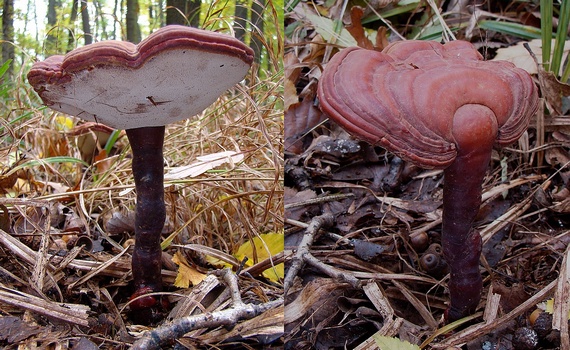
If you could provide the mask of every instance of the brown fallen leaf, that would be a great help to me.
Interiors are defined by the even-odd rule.
[[[9,344],[15,344],[20,342],[43,331],[40,327],[26,323],[21,318],[13,316],[7,316],[5,317],[0,317],[0,340],[5,340]]]
[[[207,275],[200,272],[189,264],[185,257],[179,252],[176,252],[172,259],[173,262],[178,265],[179,269],[174,283],[175,286],[181,288],[188,288],[191,284],[195,286],[205,279]]]
[[[285,111],[288,111],[291,105],[293,105],[299,102],[296,89],[296,85],[302,70],[302,68],[299,64],[299,60],[294,53],[295,52],[291,52],[287,54],[283,57],[285,68],[284,73],[284,87]]]
[[[556,115],[562,115],[562,96],[570,96],[570,85],[560,82],[554,74],[550,72],[546,72],[542,67],[539,67],[538,74],[539,79],[539,83],[541,87],[541,91],[546,100],[553,109]]]
[[[306,96],[301,102],[293,104],[285,113],[285,117],[286,123],[284,132],[285,134],[285,151],[297,154],[302,153],[309,145],[313,138],[311,132],[327,118],[314,104],[314,94],[311,96]]]
[[[358,6],[352,6],[350,13],[351,21],[352,23],[346,27],[346,28],[354,38],[357,42],[358,46],[363,48],[372,50],[374,49],[374,45],[371,40],[367,37],[361,21],[364,14],[364,12],[362,8]]]

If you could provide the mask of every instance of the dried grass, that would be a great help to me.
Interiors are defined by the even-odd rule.
[[[395,179],[396,187],[382,187],[377,183],[391,175],[384,169],[393,167],[391,154],[364,146],[358,151],[350,149],[352,139],[334,123],[327,122],[316,106],[315,92],[323,66],[337,49],[351,39],[347,26],[359,27],[360,18],[338,4],[313,7],[308,3],[292,1],[287,20],[285,87],[287,138],[285,172],[286,249],[292,256],[285,282],[286,296],[286,341],[298,348],[343,348],[372,349],[377,348],[373,335],[397,336],[428,349],[458,348],[469,342],[472,348],[480,348],[483,341],[498,346],[489,335],[492,333],[509,340],[516,329],[531,326],[527,316],[547,298],[555,297],[555,326],[567,337],[567,279],[568,205],[568,184],[570,157],[568,115],[545,114],[548,109],[541,108],[518,144],[493,155],[493,159],[483,187],[483,202],[480,220],[493,211],[498,214],[487,218],[477,226],[489,250],[481,261],[486,294],[477,310],[486,310],[456,324],[446,326],[442,315],[449,300],[447,289],[448,276],[432,277],[419,267],[419,259],[424,248],[416,250],[410,245],[410,237],[430,232],[430,242],[437,242],[441,223],[441,211],[428,206],[441,202],[442,172],[416,170]],[[366,3],[367,20],[371,20],[371,12],[391,13],[390,22],[400,33],[391,33],[391,39],[402,36],[409,38],[437,27],[438,9],[431,9],[423,2],[410,9],[394,6],[383,8],[374,2]],[[472,40],[478,47],[504,45],[513,37],[477,28]],[[444,18],[459,38],[465,39],[467,34],[458,24],[459,18],[445,14]],[[382,252],[376,255],[359,253],[356,245],[359,241]],[[326,215],[335,217],[334,224],[314,226],[314,221]],[[347,310],[340,301],[344,299],[352,299],[356,306]],[[385,36],[382,26],[377,32],[367,27],[367,35]],[[356,36],[352,41],[360,46],[368,39]],[[319,287],[323,289],[318,304],[314,299]],[[499,261],[485,261],[485,256]]]
[[[90,339],[109,348],[125,347],[134,339],[126,333],[125,325],[130,325],[123,312],[130,278],[130,245],[133,233],[109,234],[107,224],[114,214],[128,223],[128,213],[133,211],[136,197],[131,171],[130,150],[126,137],[119,138],[109,157],[84,164],[78,163],[82,156],[75,136],[71,136],[62,125],[61,115],[43,107],[34,92],[25,82],[25,71],[20,71],[11,93],[12,99],[4,99],[0,152],[0,186],[5,195],[0,201],[9,217],[3,222],[0,248],[1,280],[0,313],[18,315],[37,306],[27,307],[9,295],[19,290],[39,296],[44,302],[45,314],[51,319],[50,303],[70,303],[79,307],[88,300],[92,311],[111,317],[90,332],[100,334]],[[245,82],[230,90],[201,114],[167,127],[164,146],[165,174],[171,168],[191,164],[196,157],[228,150],[244,153],[244,160],[236,164],[226,164],[193,178],[165,181],[168,234],[174,232],[172,245],[164,251],[172,255],[177,250],[183,250],[199,270],[205,271],[212,267],[205,262],[204,256],[180,247],[184,244],[194,244],[213,248],[230,255],[247,240],[264,233],[283,231],[282,138],[283,132],[280,52],[272,52],[270,66],[274,71],[259,71],[252,69]],[[280,289],[264,280],[248,280],[244,300],[262,302],[280,297]],[[104,252],[87,253],[79,247],[66,247],[66,242],[77,234],[90,236],[95,242],[111,242]],[[30,160],[42,160],[50,157],[66,157],[64,162],[45,162],[10,172],[13,168]],[[280,317],[274,315],[263,321],[264,327],[282,327]],[[171,290],[176,270],[163,270],[166,283]],[[33,317],[26,320],[45,326],[48,333],[54,322]],[[282,48],[278,38],[267,38],[267,47]],[[85,334],[68,328],[67,335],[76,338],[87,334],[89,329],[84,328]],[[77,125],[81,120],[69,117],[62,122]],[[224,342],[223,330],[216,332],[216,342]],[[82,319],[71,322],[85,326],[88,318],[86,313]],[[246,292],[253,288],[259,290],[253,295]],[[57,343],[62,347],[70,342],[66,340]],[[32,245],[33,237],[41,243]],[[89,321],[97,323],[90,314]],[[196,344],[207,341],[200,338]],[[267,261],[260,263],[270,267]]]

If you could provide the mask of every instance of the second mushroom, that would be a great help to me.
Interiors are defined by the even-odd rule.
[[[137,194],[135,229],[135,244],[132,261],[135,295],[162,290],[160,237],[165,220],[165,211],[163,179],[163,145],[165,125],[196,115],[210,105],[225,91],[243,79],[253,61],[253,50],[238,40],[228,35],[182,26],[174,25],[161,28],[137,45],[122,41],[103,41],[76,49],[63,56],[52,56],[43,61],[35,63],[28,74],[28,79],[45,104],[55,110],[120,129],[125,129],[133,152],[132,168]],[[148,309],[155,306],[156,299],[148,297],[131,305],[132,308]]]
[[[445,44],[422,41],[405,41],[391,44],[381,52],[356,48],[348,48],[336,54],[326,66],[319,83],[318,95],[321,108],[329,117],[356,137],[372,144],[382,146],[403,158],[422,167],[444,169],[442,236],[443,254],[450,268],[449,292],[451,301],[446,316],[448,321],[457,320],[475,311],[482,293],[482,279],[479,269],[479,261],[482,247],[481,236],[472,226],[481,202],[481,188],[491,157],[493,146],[504,146],[515,142],[527,128],[531,116],[536,112],[538,104],[537,90],[529,74],[507,62],[485,62],[471,43],[456,41]]]

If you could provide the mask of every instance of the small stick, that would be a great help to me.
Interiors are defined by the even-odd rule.
[[[181,337],[185,334],[195,329],[219,327],[220,326],[233,326],[240,320],[247,319],[251,319],[271,309],[283,305],[283,298],[256,305],[243,303],[240,295],[237,276],[228,269],[224,269],[215,273],[229,289],[232,297],[232,304],[230,308],[223,310],[189,316],[177,319],[166,325],[145,333],[142,337],[133,344],[130,350],[146,350],[161,349],[161,346]]]
[[[293,285],[293,281],[301,269],[305,261],[305,256],[310,255],[309,251],[310,247],[314,241],[316,235],[321,228],[326,227],[330,227],[334,222],[334,218],[331,213],[327,213],[314,217],[306,229],[303,238],[298,247],[296,254],[291,260],[290,266],[284,281],[284,294],[287,295],[289,288]]]

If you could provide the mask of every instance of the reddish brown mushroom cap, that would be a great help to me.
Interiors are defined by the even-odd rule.
[[[34,64],[28,75],[28,80],[43,100],[50,108],[85,119],[102,123],[118,129],[125,129],[164,125],[193,116],[211,104],[225,91],[243,79],[253,60],[253,51],[240,41],[228,35],[182,26],[173,25],[161,28],[137,45],[121,41],[103,41],[76,49],[64,56],[53,56]]]
[[[456,41],[443,45],[436,42],[414,41],[392,43],[381,52],[351,47],[340,52],[328,63],[319,83],[318,95],[322,110],[356,137],[387,148],[404,158],[424,167],[446,168],[455,159],[457,152],[452,130],[454,115],[461,106],[471,104],[486,106],[494,113],[499,127],[496,143],[503,145],[515,142],[527,128],[530,117],[536,110],[538,103],[536,88],[529,75],[508,62],[485,62],[471,43]]]

